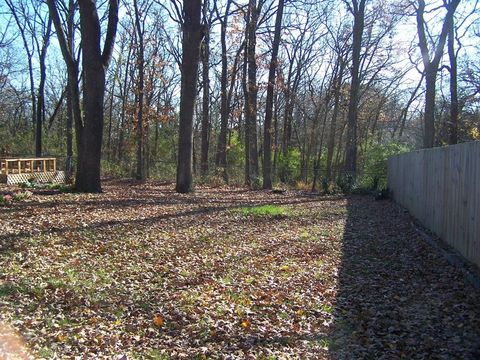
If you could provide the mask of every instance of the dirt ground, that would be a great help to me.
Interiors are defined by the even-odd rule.
[[[235,188],[197,188],[195,193],[186,195],[175,194],[172,184],[109,181],[104,184],[104,193],[94,195],[38,191],[28,198],[0,205],[0,357],[11,358],[18,351],[18,358],[101,359],[221,359],[480,359],[480,292],[465,282],[462,273],[451,265],[415,231],[408,214],[390,201],[376,201],[370,196],[316,196],[295,192],[279,194]]]

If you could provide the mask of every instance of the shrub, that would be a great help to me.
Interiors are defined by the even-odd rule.
[[[25,182],[20,184],[20,187],[23,189],[34,189],[38,187],[38,184],[33,181],[33,179],[30,179]]]
[[[262,189],[263,185],[263,178],[260,176],[253,176],[251,179],[251,186],[250,184],[251,189],[255,190],[259,190]]]
[[[18,192],[13,195],[13,200],[17,201],[21,201],[29,198],[33,195],[32,192],[28,191]]]
[[[300,177],[300,150],[292,148],[288,150],[287,154],[280,153],[278,163],[278,170],[279,176],[281,181],[285,183],[292,183]]]
[[[388,158],[394,155],[409,151],[410,149],[407,145],[394,142],[390,142],[386,144],[371,141],[367,146],[363,158],[363,175],[358,178],[359,186],[360,187],[372,190],[378,190],[387,187]]]
[[[11,195],[7,194],[8,195],[0,195],[0,204],[6,204],[10,203],[13,199]]]

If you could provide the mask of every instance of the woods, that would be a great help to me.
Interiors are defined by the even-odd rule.
[[[446,1],[435,5],[420,1],[403,2],[367,0],[318,2],[259,0],[237,3],[229,0],[188,2],[172,1],[149,2],[138,0],[121,4],[113,1],[103,4],[92,1],[49,1],[37,5],[31,0],[4,0],[1,45],[2,102],[1,147],[5,155],[56,155],[70,173],[74,170],[78,191],[101,192],[101,176],[108,176],[175,180],[179,192],[192,192],[195,183],[227,183],[267,189],[286,185],[326,191],[334,189],[379,188],[385,185],[386,167],[385,156],[393,147],[397,151],[477,140],[480,132],[478,70],[474,60],[480,53],[477,2]],[[10,56],[16,51],[28,56]]]

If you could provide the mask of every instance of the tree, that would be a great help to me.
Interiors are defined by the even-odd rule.
[[[365,19],[365,12],[366,0],[352,0],[352,7],[347,1],[346,3],[349,10],[354,17],[352,40],[352,57],[351,80],[350,92],[347,122],[347,139],[345,165],[345,172],[349,175],[355,176],[357,164],[357,128],[358,106],[360,83],[359,71],[360,67],[362,42]]]
[[[272,53],[269,68],[269,72],[267,90],[266,107],[264,125],[264,151],[263,174],[263,189],[272,189],[272,170],[271,161],[272,135],[271,137],[272,129],[273,103],[275,82],[278,57],[278,53],[280,41],[280,36],[283,13],[284,5],[284,0],[279,0],[276,16],[275,24],[274,37],[272,47]]]
[[[335,137],[337,129],[337,119],[339,114],[340,108],[340,103],[341,91],[342,87],[345,64],[344,54],[339,50],[334,76],[333,87],[334,100],[333,111],[328,138],[327,150],[326,171],[326,175],[327,181],[332,181],[332,164],[335,142]]]
[[[448,129],[448,143],[451,145],[458,143],[458,132],[459,112],[458,89],[458,85],[457,80],[458,76],[457,55],[455,48],[455,23],[453,17],[448,32],[448,37],[447,44],[449,60],[450,66],[449,65],[450,81],[450,117]]]
[[[221,174],[226,183],[228,181],[227,166],[227,135],[229,111],[228,110],[228,96],[227,92],[228,74],[228,66],[227,47],[226,36],[229,13],[232,0],[227,0],[225,11],[223,17],[220,17],[217,9],[217,15],[220,19],[220,24],[221,30],[220,34],[221,48],[221,82],[220,86],[221,106],[220,114],[221,120],[220,130],[218,140],[216,159],[216,166],[220,168]]]
[[[144,180],[145,178],[144,140],[144,123],[143,119],[144,97],[144,75],[145,61],[144,38],[144,28],[141,19],[142,14],[140,12],[138,2],[137,0],[133,0],[134,10],[134,19],[137,43],[137,58],[138,76],[137,97],[138,101],[137,120],[136,124],[137,130],[137,150],[136,155],[137,159],[136,178],[138,180]]]
[[[181,91],[180,108],[179,131],[178,154],[177,168],[176,191],[180,193],[187,193],[193,191],[192,163],[193,151],[193,119],[195,103],[200,53],[200,46],[205,33],[204,28],[201,24],[202,0],[184,0],[183,5],[183,17],[182,30],[183,34],[182,47],[181,80]]]
[[[424,17],[426,4],[424,0],[418,0],[418,5],[416,12],[417,29],[419,41],[419,45],[422,57],[426,82],[424,116],[424,128],[423,145],[426,149],[434,146],[435,136],[435,114],[436,80],[439,64],[443,54],[444,48],[449,31],[452,27],[453,17],[460,0],[451,0],[445,3],[447,12],[443,21],[441,32],[439,36],[438,41],[434,47],[433,57],[431,57],[427,39],[426,23]]]
[[[249,0],[246,23],[246,36],[244,67],[244,82],[245,104],[245,149],[246,153],[245,176],[245,183],[251,186],[251,180],[257,177],[259,172],[257,138],[257,97],[258,91],[257,80],[256,45],[257,39],[256,35],[258,22],[264,0],[261,0],[258,5],[256,0]]]
[[[67,68],[67,111],[66,142],[67,148],[66,171],[67,176],[70,178],[73,170],[73,124],[80,124],[81,116],[79,102],[78,76],[79,72],[78,68],[79,66],[76,56],[71,64],[71,68]],[[75,25],[74,20],[76,4],[74,0],[69,0],[67,11],[66,22],[67,32],[66,37],[67,47],[70,53],[74,55],[75,49]]]
[[[83,118],[79,119],[75,124],[77,140],[77,166],[75,186],[78,191],[85,192],[101,192],[100,167],[104,117],[103,113],[105,85],[105,73],[112,55],[118,20],[118,0],[109,0],[108,22],[103,50],[101,48],[101,27],[95,0],[79,0],[80,24],[83,72]],[[67,42],[56,5],[55,0],[48,0],[49,9],[57,34],[62,53],[69,72],[73,77],[78,75],[78,68],[73,54]],[[79,108],[79,96],[77,92],[73,99],[77,104],[73,105]],[[74,93],[79,90],[70,84]]]
[[[209,1],[205,0],[203,7],[203,25],[205,30],[205,34],[201,49],[202,65],[202,86],[203,84],[202,109],[201,136],[201,175],[205,176],[208,172],[209,137],[210,129],[210,113],[209,109],[210,105],[210,79],[209,75],[210,65],[210,32],[212,24],[211,16],[212,14],[209,10]]]

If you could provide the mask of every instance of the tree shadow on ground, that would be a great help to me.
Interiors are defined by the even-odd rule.
[[[365,197],[352,197],[348,199],[348,216],[343,237],[342,254],[335,307],[335,318],[330,338],[330,352],[333,359],[388,359],[401,358],[480,359],[480,310],[478,303],[480,292],[465,282],[461,272],[449,265],[434,248],[418,235],[413,226],[410,216],[402,209],[389,201],[378,201]]]

